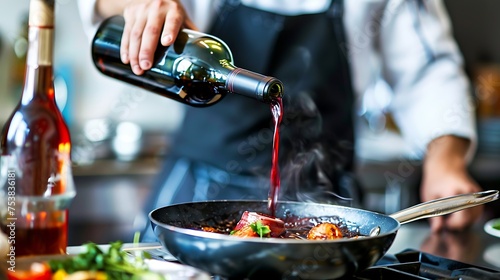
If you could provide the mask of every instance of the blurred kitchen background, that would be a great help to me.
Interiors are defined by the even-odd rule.
[[[78,193],[70,209],[70,234],[69,245],[77,245],[87,241],[102,243],[117,240],[131,241],[134,233],[148,223],[146,214],[141,211],[160,165],[162,156],[169,151],[169,135],[177,129],[183,116],[184,105],[121,83],[101,75],[92,64],[90,54],[90,38],[85,34],[79,17],[77,3],[73,0],[56,0],[55,83],[58,103],[72,132],[74,171],[75,181]],[[479,142],[478,151],[470,167],[472,176],[486,189],[500,189],[500,33],[497,28],[500,24],[500,0],[446,0],[446,4],[452,20],[456,37],[464,56],[468,73],[474,86],[474,96],[477,103]],[[402,140],[385,109],[390,101],[390,94],[381,82],[372,89],[360,103],[358,114],[358,177],[366,192],[365,208],[385,213],[391,213],[418,202],[417,190],[421,174],[419,161],[412,159],[411,152]],[[26,43],[28,0],[11,1],[0,0],[0,123],[2,127],[20,97],[22,89]],[[500,209],[499,203],[488,205],[492,209]]]

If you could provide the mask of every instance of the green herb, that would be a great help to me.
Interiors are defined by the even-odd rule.
[[[250,226],[254,232],[258,234],[261,238],[269,234],[271,231],[269,227],[270,226],[265,225],[264,226],[260,220],[257,220],[257,221],[251,224],[250,225]]]
[[[492,227],[497,230],[500,230],[500,220],[498,221],[494,223],[493,223]]]
[[[53,273],[61,269],[65,271],[69,274],[79,271],[102,271],[106,273],[109,279],[126,280],[166,280],[162,275],[149,271],[143,257],[136,255],[136,258],[131,258],[122,249],[122,242],[119,241],[111,243],[108,252],[104,252],[94,243],[88,243],[83,245],[87,251],[67,259],[59,260],[50,260],[49,265]]]

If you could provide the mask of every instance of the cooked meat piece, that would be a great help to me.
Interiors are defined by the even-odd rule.
[[[259,237],[258,233],[254,231],[250,225],[246,225],[237,230],[234,230],[231,234],[232,236],[243,237]]]
[[[261,213],[245,211],[234,229],[234,230],[238,230],[244,227],[254,223],[260,220],[263,226],[268,226],[271,231],[270,236],[273,237],[278,237],[285,232],[285,228],[284,223],[281,219],[275,218]]]
[[[334,224],[330,223],[322,223],[315,226],[311,229],[309,231],[307,237],[307,239],[312,240],[331,240],[341,238],[343,237],[343,235],[339,228]]]
[[[209,226],[203,226],[201,229],[206,232],[220,233],[216,228]]]

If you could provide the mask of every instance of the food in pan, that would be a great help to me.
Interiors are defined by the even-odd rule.
[[[221,226],[209,226],[205,225],[200,227],[201,230],[208,232],[228,234],[232,236],[247,238],[257,237],[264,238],[286,238],[316,240],[332,240],[342,238],[353,238],[361,236],[357,227],[349,227],[346,222],[337,217],[297,218],[284,220],[261,213],[245,211],[235,225],[235,221],[225,221]]]
[[[230,234],[234,236],[247,237],[278,237],[285,232],[285,226],[283,221],[277,218],[272,217],[267,215],[254,212],[245,211],[236,226]]]
[[[334,224],[330,223],[322,223],[317,225],[310,229],[307,235],[307,239],[312,240],[331,240],[341,238],[343,237],[343,235],[339,228]]]

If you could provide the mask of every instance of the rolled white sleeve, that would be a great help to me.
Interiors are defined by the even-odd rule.
[[[187,14],[201,31],[207,31],[212,21],[217,8],[220,3],[216,0],[181,0]],[[96,13],[96,0],[78,0],[79,12],[85,33],[92,39],[99,25],[104,19]]]
[[[99,23],[104,19],[98,15],[95,11],[96,0],[78,0],[78,6],[82,24],[85,32],[89,38],[93,38],[97,30]]]
[[[380,36],[378,44],[381,55],[382,75],[395,93],[390,108],[405,139],[416,150],[419,155],[423,155],[429,142],[438,137],[446,135],[453,135],[471,140],[472,144],[468,152],[468,159],[472,159],[477,143],[475,123],[475,109],[472,100],[470,83],[463,69],[463,60],[460,52],[453,38],[449,20],[442,2],[435,0],[428,1],[411,1],[389,1],[382,19]]]

